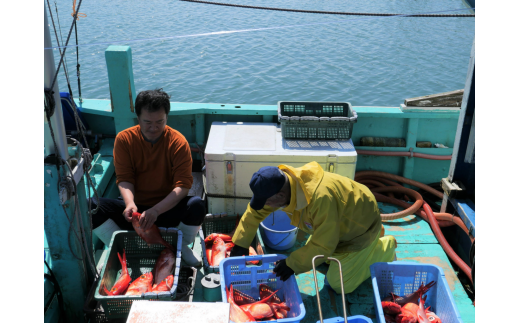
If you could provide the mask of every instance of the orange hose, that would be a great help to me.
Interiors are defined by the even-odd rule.
[[[384,178],[369,176],[361,176],[361,178],[355,176],[355,180],[360,182],[364,180],[374,180],[378,182],[386,184],[390,186],[404,186],[398,183]],[[405,195],[404,194],[404,199],[408,201],[410,201],[409,197]],[[394,198],[393,193],[392,194],[391,192],[387,195]]]
[[[466,275],[470,280],[473,284],[473,281],[470,268],[454,251],[444,237],[436,220],[432,210],[430,206],[424,201],[423,208],[427,215],[431,226],[434,233],[439,242],[446,253],[455,263]]]
[[[457,225],[469,236],[469,230],[461,219],[451,214],[445,213],[435,213],[434,211],[434,215],[440,227],[447,227]],[[410,205],[407,203],[397,199],[393,199],[378,193],[374,192],[377,202],[390,203],[407,209]],[[420,209],[414,213],[429,223],[428,218],[424,210]],[[474,239],[470,237],[472,240]]]
[[[386,187],[386,185],[379,181],[370,179],[362,179],[358,181],[358,182],[362,184],[366,185],[368,186],[367,187],[371,188],[371,187],[367,185],[370,185],[371,184],[375,186],[376,187]],[[393,198],[394,196],[392,192],[388,192],[388,196],[389,196]]]
[[[357,154],[360,155],[384,156],[389,156],[410,157],[416,157],[425,159],[438,160],[451,160],[452,156],[450,155],[433,155],[421,153],[413,153],[413,156],[412,156],[411,152],[394,152],[382,151],[362,150],[356,150]]]
[[[381,218],[385,221],[390,220],[399,219],[409,215],[413,214],[419,210],[423,203],[422,196],[417,192],[413,190],[404,187],[392,186],[386,187],[378,187],[371,190],[373,192],[378,192],[376,193],[385,192],[394,192],[405,193],[410,196],[416,200],[414,204],[406,209],[402,211],[396,213],[388,214],[381,214]]]
[[[432,194],[441,199],[443,198],[443,193],[439,192],[431,187],[429,186],[413,180],[405,178],[400,176],[387,173],[378,171],[362,171],[356,173],[356,177],[368,176],[372,176],[381,177],[407,184],[420,188]]]

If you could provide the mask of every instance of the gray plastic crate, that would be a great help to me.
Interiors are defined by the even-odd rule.
[[[353,125],[357,122],[357,113],[352,108],[350,103],[346,102],[312,102],[290,101],[278,101],[278,120],[281,124],[282,134],[283,138],[288,139],[334,139],[347,140],[351,138],[353,129]]]

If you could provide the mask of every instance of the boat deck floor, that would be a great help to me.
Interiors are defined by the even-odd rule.
[[[411,261],[434,264],[440,266],[444,272],[459,311],[464,322],[469,323],[475,322],[475,308],[467,295],[448,258],[435,237],[428,223],[420,218],[413,215],[397,220],[384,223],[385,235],[393,235],[398,241],[397,257],[398,261]],[[368,279],[354,291],[346,295],[348,316],[363,315],[370,318],[376,322],[373,304],[372,280]],[[311,270],[296,276],[299,288],[306,311],[306,317],[300,322],[304,323],[317,322],[319,318],[313,271]],[[318,282],[324,319],[338,317],[343,317],[342,308],[342,297],[329,288],[324,286],[324,280],[328,266],[323,264],[317,267]],[[297,234],[297,240],[294,247],[283,252],[266,247],[266,254],[275,253],[288,255],[294,250],[301,247],[307,242],[308,235],[301,231]],[[204,302],[202,286],[200,282],[205,273],[202,267],[198,272],[193,299],[194,302]],[[400,209],[390,204],[378,203],[382,213],[392,213]],[[200,254],[200,240],[196,239],[193,249]]]

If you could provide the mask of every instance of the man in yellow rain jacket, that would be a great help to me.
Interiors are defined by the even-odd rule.
[[[284,282],[292,275],[306,272],[312,269],[312,258],[317,255],[337,258],[342,265],[345,293],[350,293],[370,276],[369,266],[376,262],[388,262],[394,260],[396,244],[395,238],[391,236],[380,237],[382,228],[380,213],[374,196],[367,187],[346,177],[324,171],[318,163],[312,162],[298,168],[285,165],[263,167],[253,175],[250,184],[253,196],[233,236],[234,247],[230,256],[248,255],[248,247],[252,241],[260,223],[270,214],[278,209],[282,209],[291,219],[291,224],[311,235],[305,246],[293,252],[285,259],[278,262],[274,271]],[[339,268],[336,262],[331,262],[326,276],[330,285],[338,294],[341,290],[340,285]],[[326,260],[322,258],[316,260],[316,267]]]

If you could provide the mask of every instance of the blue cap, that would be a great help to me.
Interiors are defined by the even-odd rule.
[[[256,172],[253,175],[249,185],[253,193],[253,196],[250,202],[250,207],[256,210],[259,210],[263,208],[265,204],[267,199],[276,194],[283,188],[285,181],[285,176],[281,170],[277,167],[271,166],[266,166],[261,168]]]

